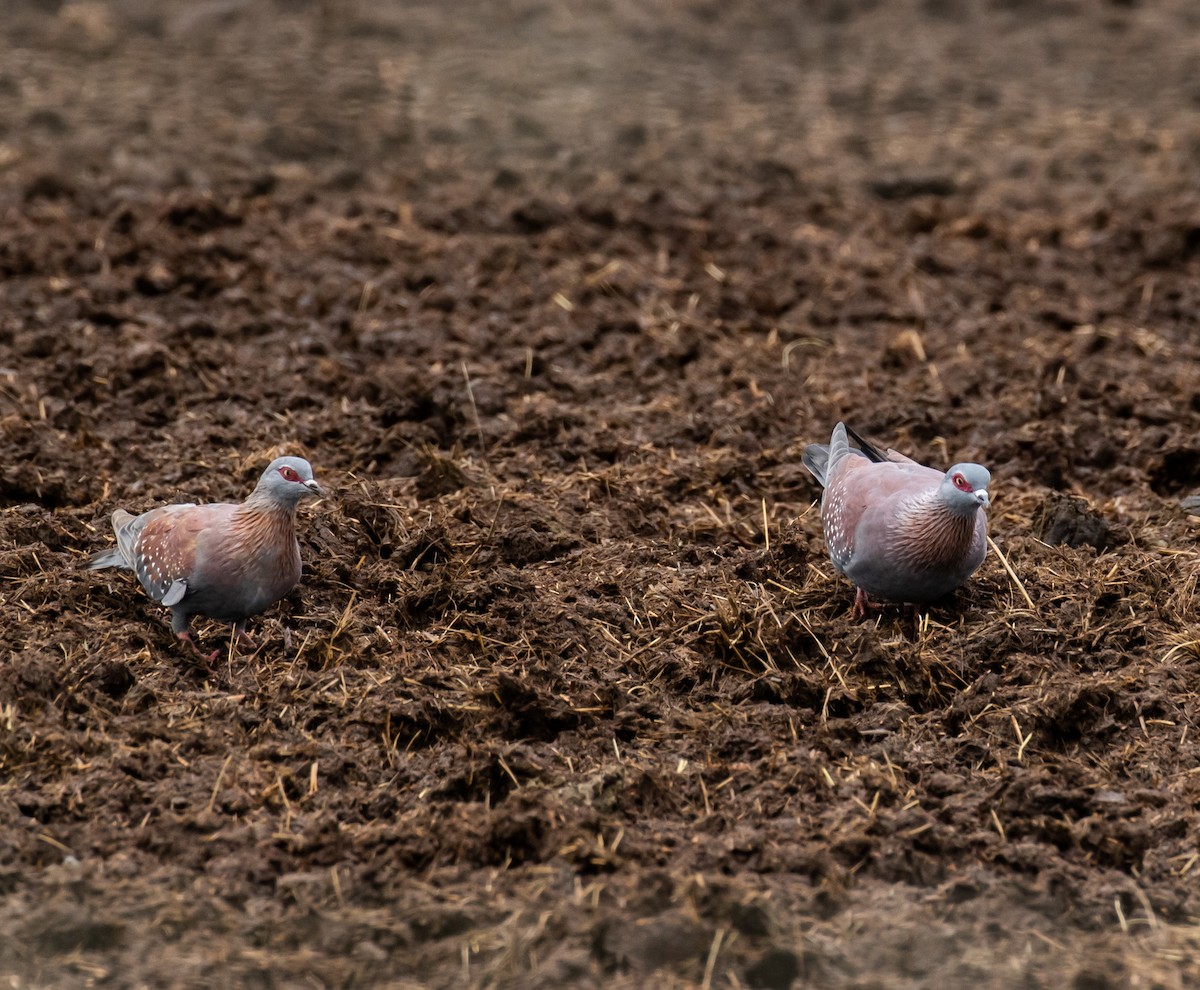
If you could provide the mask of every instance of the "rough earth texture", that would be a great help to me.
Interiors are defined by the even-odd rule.
[[[1200,8],[1191,0],[750,0],[435,0],[385,3],[289,0],[6,0],[0,11],[0,968],[9,987],[236,986],[870,988],[1173,988],[1200,984],[1200,697],[1196,531],[1177,501],[1200,486]],[[831,571],[800,450],[840,419],[933,465],[976,459],[993,470],[995,552],[960,594],[919,618],[901,608],[851,622],[852,589]],[[257,652],[230,648],[227,628],[200,622],[199,636],[224,652],[213,671],[177,647],[165,618],[125,574],[83,572],[85,555],[109,545],[108,514],[167,501],[240,499],[271,456],[307,455],[335,495],[303,513],[304,583],[256,623]]]

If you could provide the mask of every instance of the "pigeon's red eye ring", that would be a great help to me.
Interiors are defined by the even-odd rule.
[[[962,474],[955,474],[952,479],[955,487],[962,491],[967,492],[973,491],[971,487]]]
[[[281,475],[287,482],[299,482],[300,478],[296,471],[289,466],[285,466],[278,469]]]

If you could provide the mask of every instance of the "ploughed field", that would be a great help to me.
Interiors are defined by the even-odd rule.
[[[0,13],[0,902],[0,971],[11,986],[785,987],[1184,987],[1200,982],[1200,636],[1197,632],[1197,533],[1177,501],[1200,487],[1200,144],[1195,4],[1007,0],[491,3],[183,0],[9,0]],[[897,607],[855,623],[852,588],[831,569],[801,452],[839,420],[937,467],[970,458],[992,469],[994,555],[956,596],[917,618]],[[128,573],[83,571],[85,556],[110,544],[109,513],[173,500],[240,500],[270,457],[306,455],[332,496],[302,512],[303,584],[254,623],[259,650],[229,649],[227,628],[199,621],[201,641],[223,650],[213,672],[185,652]]]

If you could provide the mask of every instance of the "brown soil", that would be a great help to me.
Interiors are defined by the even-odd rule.
[[[0,972],[13,987],[167,986],[624,987],[1176,987],[1200,985],[1200,638],[1196,637],[1196,532],[1176,503],[1200,484],[1200,70],[1194,0],[892,0],[323,2],[299,0],[6,0],[0,16],[0,638]],[[261,649],[227,654],[214,675],[185,654],[127,573],[82,571],[85,555],[108,545],[112,508],[241,497],[271,455],[306,454],[336,495],[303,514],[304,583],[256,623]],[[830,570],[800,450],[839,419],[934,464],[975,458],[994,470],[992,529],[1018,580],[993,555],[962,593],[918,622],[899,609],[851,622],[852,589]],[[198,624],[213,646],[227,630]]]

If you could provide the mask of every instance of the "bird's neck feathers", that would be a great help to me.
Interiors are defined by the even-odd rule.
[[[285,500],[280,498],[260,483],[244,501],[239,508],[247,511],[267,513],[276,513],[288,515],[294,519],[298,502],[298,499]]]
[[[919,562],[924,567],[949,566],[960,561],[970,548],[974,539],[977,522],[976,509],[964,513],[953,510],[935,490],[915,497],[898,513],[894,534],[896,552],[900,557]]]
[[[231,528],[247,547],[259,550],[288,545],[295,542],[296,504],[281,504],[277,499],[262,496],[256,489],[235,511]]]

